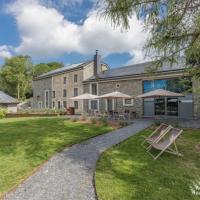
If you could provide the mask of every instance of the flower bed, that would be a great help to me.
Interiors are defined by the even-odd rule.
[[[10,118],[25,117],[43,117],[54,116],[58,116],[61,114],[57,113],[7,113],[6,116],[6,118]]]

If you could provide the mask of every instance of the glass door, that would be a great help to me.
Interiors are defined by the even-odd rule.
[[[178,116],[178,99],[176,98],[167,98],[167,115],[172,116]]]
[[[107,111],[113,111],[113,100],[111,99],[107,99]]]
[[[155,115],[165,115],[165,98],[156,98],[154,103],[155,107]]]

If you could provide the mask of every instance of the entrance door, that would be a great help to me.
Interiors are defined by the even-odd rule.
[[[107,102],[107,111],[112,111],[113,109],[113,103],[112,99],[108,99]]]

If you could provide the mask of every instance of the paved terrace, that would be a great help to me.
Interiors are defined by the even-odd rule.
[[[94,175],[96,163],[102,152],[114,145],[119,143],[142,130],[146,128],[152,124],[152,120],[146,120],[135,120],[134,124],[121,129],[116,130],[111,132],[88,140],[79,144],[74,145],[57,154],[45,164],[41,167],[39,171],[30,177],[23,183],[14,191],[8,194],[4,198],[4,200],[95,200],[96,198],[95,190],[94,185]]]

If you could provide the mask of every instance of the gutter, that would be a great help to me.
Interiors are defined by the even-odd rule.
[[[83,84],[85,84],[96,81],[101,81],[99,82],[114,80],[112,81],[120,80],[127,79],[125,80],[130,79],[140,79],[145,77],[143,76],[148,77],[158,75],[170,75],[171,73],[175,74],[177,72],[182,73],[186,71],[183,69],[177,69],[179,70],[164,71],[159,72],[155,72],[151,74],[147,73],[137,74],[128,75],[120,76],[111,77],[99,78],[98,77],[95,79],[91,79],[83,81]],[[185,74],[188,75],[188,74],[189,73]]]

